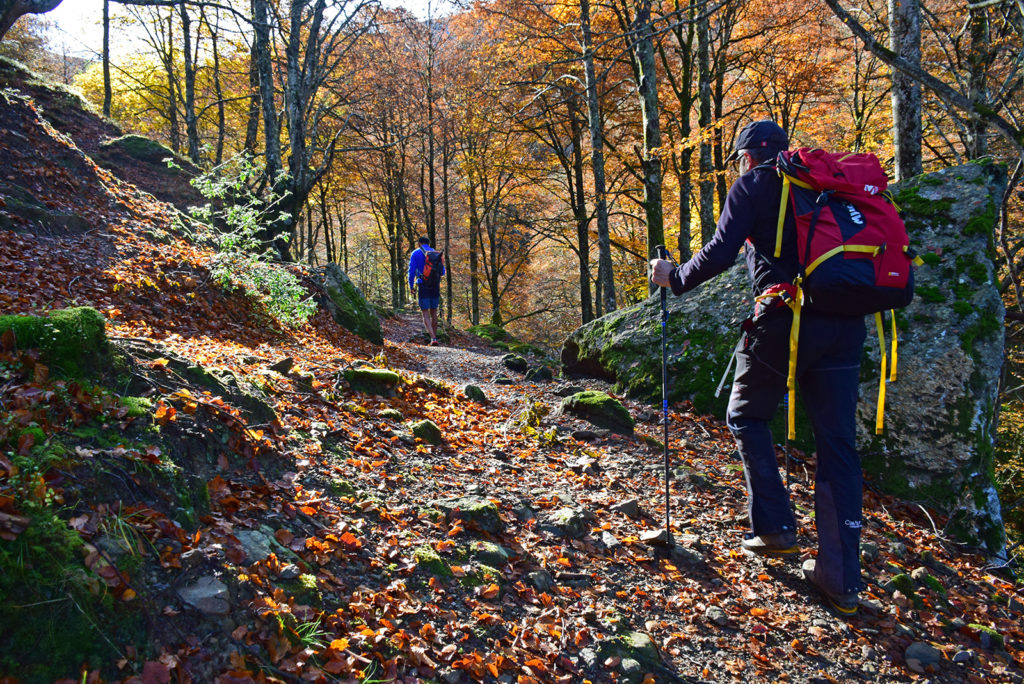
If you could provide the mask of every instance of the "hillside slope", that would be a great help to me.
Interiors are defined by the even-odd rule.
[[[641,403],[623,402],[637,422],[634,435],[617,435],[557,410],[562,395],[601,383],[528,382],[481,339],[454,333],[449,347],[419,347],[415,312],[386,322],[384,346],[374,346],[342,330],[323,311],[300,330],[281,329],[238,293],[227,293],[209,280],[208,252],[174,234],[171,208],[98,167],[74,140],[59,134],[28,100],[5,91],[0,116],[3,184],[0,191],[0,312],[30,316],[71,306],[91,306],[105,316],[110,348],[98,341],[75,369],[46,335],[0,335],[0,678],[6,681],[242,682],[357,681],[503,682],[894,681],[1024,681],[1024,591],[1020,582],[943,538],[924,511],[867,491],[864,536],[864,603],[860,616],[845,622],[830,615],[799,577],[799,563],[749,558],[736,551],[746,521],[743,476],[726,428],[678,404],[670,412],[672,528],[680,547],[666,559],[642,539],[664,523],[660,416]],[[806,558],[814,547],[812,457],[796,453],[793,493]],[[65,316],[40,329],[55,338],[75,333]],[[487,399],[472,402],[461,388],[478,384]]]

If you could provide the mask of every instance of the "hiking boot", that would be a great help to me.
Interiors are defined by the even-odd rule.
[[[802,564],[803,577],[821,594],[829,608],[840,617],[851,617],[857,614],[859,605],[859,600],[857,592],[845,593],[835,593],[826,589],[817,581],[815,571],[816,559],[809,559]]]
[[[741,545],[744,550],[755,555],[770,556],[784,556],[798,553],[800,549],[798,545],[795,532],[791,531],[781,532],[781,533],[753,535],[742,540]]]
[[[429,344],[431,346],[436,346],[439,344],[437,339],[432,339]]]

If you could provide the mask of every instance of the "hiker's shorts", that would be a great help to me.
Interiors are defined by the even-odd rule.
[[[433,309],[438,309],[440,304],[440,295],[435,297],[420,297],[418,300],[419,306],[421,310],[425,311]]]

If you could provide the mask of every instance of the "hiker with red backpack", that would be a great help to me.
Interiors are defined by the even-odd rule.
[[[430,246],[430,240],[426,236],[418,238],[418,248],[414,250],[410,258],[408,275],[410,290],[417,291],[418,301],[422,314],[424,326],[432,347],[437,345],[438,310],[440,305],[440,289],[441,279],[445,272],[442,251],[433,250]]]
[[[739,175],[727,195],[714,236],[691,260],[677,267],[665,260],[653,259],[651,281],[680,295],[730,268],[743,247],[757,303],[735,351],[736,368],[726,418],[745,468],[750,528],[740,546],[750,554],[784,557],[799,553],[794,515],[780,474],[769,423],[788,390],[791,413],[798,383],[818,448],[815,481],[815,523],[818,536],[818,555],[802,564],[804,577],[839,615],[856,614],[861,586],[859,547],[862,522],[862,472],[855,444],[859,372],[866,333],[864,314],[906,305],[913,293],[908,251],[902,221],[892,212],[903,238],[887,243],[884,236],[865,247],[854,236],[865,224],[866,211],[874,229],[887,179],[874,155],[852,155],[851,168],[862,162],[873,171],[862,179],[854,167],[850,192],[856,191],[856,204],[840,191],[816,187],[810,171],[821,165],[838,179],[844,173],[844,157],[813,150],[788,151],[788,134],[772,120],[752,122],[741,130],[728,160],[737,162]],[[897,280],[881,290],[893,303],[856,309],[874,295],[859,293],[846,281],[868,280],[867,290],[878,290],[877,279]],[[826,291],[830,284],[841,295],[838,300]]]

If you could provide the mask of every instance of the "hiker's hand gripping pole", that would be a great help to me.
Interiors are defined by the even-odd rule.
[[[669,423],[668,414],[668,387],[667,364],[667,323],[668,319],[667,298],[667,288],[663,286],[660,289],[661,313],[662,379],[663,436],[664,452],[665,500],[665,518],[666,544],[670,549],[672,545],[672,536],[670,522],[669,473],[670,466],[668,428]],[[670,262],[670,256],[664,245],[658,245],[656,249],[659,258]]]

